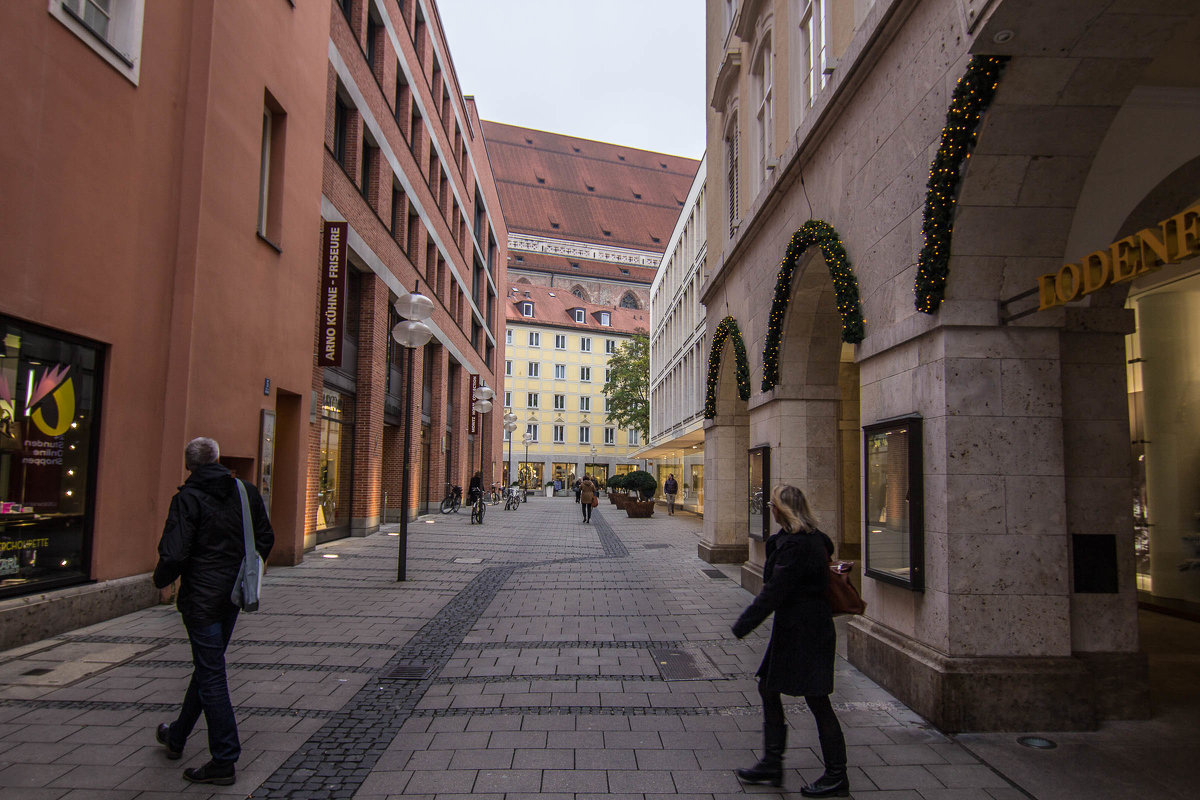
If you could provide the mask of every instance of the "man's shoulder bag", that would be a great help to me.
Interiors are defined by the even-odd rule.
[[[830,573],[827,589],[827,598],[831,607],[833,614],[851,614],[860,615],[864,613],[866,604],[849,578],[855,563],[851,561],[830,561],[829,566]]]
[[[264,568],[263,560],[255,548],[252,527],[252,521],[246,489],[242,481],[235,478],[240,499],[245,552],[237,579],[231,594],[231,602],[242,610],[250,612],[258,611],[260,592]]]

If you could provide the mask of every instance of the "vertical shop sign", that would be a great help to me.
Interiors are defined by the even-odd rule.
[[[322,290],[319,325],[321,331],[319,361],[320,366],[341,366],[345,305],[347,224],[343,222],[326,222],[324,227]]]

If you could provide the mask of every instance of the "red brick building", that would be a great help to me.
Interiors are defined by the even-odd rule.
[[[434,340],[413,355],[414,374],[412,451],[413,509],[439,503],[447,483],[465,485],[472,471],[482,469],[487,484],[498,480],[499,412],[471,420],[471,380],[499,389],[495,373],[503,316],[496,303],[504,278],[506,234],[474,103],[461,95],[435,5],[337,0],[331,8],[321,214],[325,223],[346,221],[348,234],[347,341],[340,364],[321,367],[318,347],[311,391],[320,398],[310,438],[305,544],[310,545],[350,533],[361,535],[376,529],[384,515],[399,519],[403,455],[403,349],[393,343],[389,332],[399,319],[391,307],[397,295],[419,290],[434,300]]]

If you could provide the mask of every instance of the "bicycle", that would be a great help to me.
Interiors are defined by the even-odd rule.
[[[441,514],[457,513],[462,504],[462,487],[447,484],[447,493],[441,502],[440,507]]]
[[[505,510],[515,510],[519,508],[521,501],[520,490],[516,487],[509,487],[505,492]]]
[[[503,496],[503,492],[500,484],[493,484],[490,490],[487,494],[487,502],[492,505],[496,505],[500,503]]]
[[[483,524],[483,520],[486,508],[485,499],[485,493],[481,490],[477,490],[472,493],[473,497],[471,519],[471,524]]]

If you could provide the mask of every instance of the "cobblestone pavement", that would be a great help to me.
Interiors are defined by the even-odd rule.
[[[175,609],[155,607],[0,655],[0,799],[43,800],[253,796],[257,798],[482,798],[486,800],[645,800],[666,795],[704,800],[751,794],[781,798],[821,772],[814,727],[802,704],[788,707],[792,732],[784,790],[739,786],[731,770],[756,760],[761,721],[753,675],[764,647],[770,624],[739,643],[727,630],[750,597],[728,574],[696,559],[700,520],[688,514],[632,521],[604,500],[588,526],[572,500],[536,498],[512,512],[489,506],[484,526],[470,526],[468,514],[428,517],[410,524],[408,582],[397,583],[394,525],[377,535],[325,544],[294,568],[272,568],[265,582],[263,611],[242,616],[228,653],[229,676],[243,743],[237,783],[231,787],[192,786],[181,780],[181,770],[208,760],[202,720],[181,761],[168,762],[153,736],[154,725],[172,718],[190,675],[190,655]],[[1007,800],[1032,796],[933,728],[839,658],[834,700],[848,740],[854,797]]]

